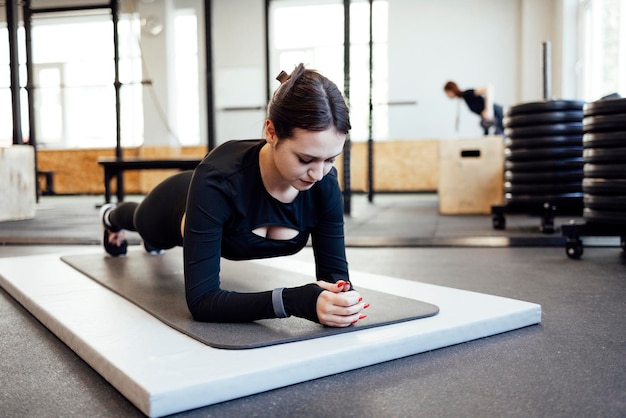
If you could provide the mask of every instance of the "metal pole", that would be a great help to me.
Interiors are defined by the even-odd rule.
[[[350,45],[351,41],[350,34],[350,10],[351,0],[344,0],[344,95],[349,107],[350,103]],[[352,195],[351,186],[351,141],[349,133],[344,146],[343,157],[343,210],[344,214],[349,216],[351,213],[351,199]]]
[[[17,26],[17,4],[16,0],[6,0],[6,15],[9,43],[10,69],[10,84],[12,104],[13,134],[12,143],[16,145],[24,144],[21,128],[21,113],[20,92],[19,69]]]
[[[205,6],[205,45],[206,85],[207,120],[207,132],[208,140],[207,139],[208,152],[215,148],[216,144],[213,90],[213,74],[212,39],[212,0],[207,0],[204,2]]]
[[[373,0],[369,0],[369,106],[368,129],[368,202],[373,202],[374,193],[373,164],[373,105],[373,28]]]
[[[543,64],[542,68],[543,72],[543,100],[551,100],[551,45],[550,41],[545,41],[542,45],[542,60]]]
[[[114,75],[115,103],[116,125],[116,144],[115,155],[117,159],[123,159],[123,154],[121,142],[121,105],[120,94],[121,84],[119,74],[119,49],[118,26],[119,19],[118,8],[118,0],[111,0],[110,6],[112,15],[113,31],[114,57]],[[124,180],[123,174],[121,171],[117,176],[117,193],[118,201],[123,200]]]
[[[269,34],[270,28],[269,29],[270,7],[270,0],[265,0],[265,16],[264,14],[265,22],[265,73],[266,99],[266,103],[269,103],[272,95],[271,86],[269,81],[270,73],[270,38]]]
[[[116,128],[116,157],[122,159],[121,132],[121,106],[120,93],[121,85],[119,71],[119,49],[118,26],[119,17],[118,12],[118,0],[112,0],[110,5],[112,14],[113,32],[114,58],[114,78],[115,100]]]
[[[31,0],[24,0],[23,7],[23,14],[25,37],[26,61],[26,68],[27,80],[26,84],[29,128],[29,144],[33,147],[34,153],[35,178],[37,178],[38,163],[37,152],[36,123],[35,108],[34,104],[35,100],[34,71],[33,66],[32,43],[32,15],[30,6]],[[38,180],[35,184],[36,202],[39,202],[40,189]]]
[[[28,102],[29,130],[29,143],[34,146],[36,146],[36,130],[34,104],[35,97],[34,84],[34,73],[32,47],[32,15],[30,7],[31,0],[24,0],[23,7],[23,14],[25,34],[26,62],[26,70],[27,78],[26,87]]]

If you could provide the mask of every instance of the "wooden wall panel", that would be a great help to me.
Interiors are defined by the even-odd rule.
[[[51,150],[39,149],[38,156],[38,170],[55,171],[54,182],[54,189],[57,194],[99,194],[104,193],[103,170],[97,163],[98,158],[116,156],[113,149],[75,149]],[[137,193],[139,189],[139,178],[138,173],[128,172],[125,176],[125,188],[127,193]],[[137,155],[137,149],[124,149],[124,157],[132,157]],[[116,185],[112,184],[114,191]]]
[[[401,192],[432,191],[437,189],[439,164],[437,156],[438,140],[407,140],[403,141],[383,141],[375,143],[374,154],[374,185],[376,191],[384,192],[388,191]],[[103,170],[97,163],[98,158],[115,156],[113,149],[88,149],[52,150],[40,149],[38,153],[38,166],[40,170],[55,170],[55,193],[60,194],[104,194]],[[206,154],[206,146],[200,146],[175,148],[169,147],[145,147],[124,149],[123,153],[125,157],[164,158],[168,157],[203,158]],[[146,193],[164,178],[176,172],[176,170],[144,170],[125,172],[125,192],[129,194]],[[353,191],[362,192],[367,191],[367,142],[353,142],[351,154],[351,186]],[[335,162],[342,182],[342,156]],[[111,188],[115,191],[114,181]]]
[[[437,190],[438,176],[438,140],[411,140],[401,141],[374,142],[374,155],[373,168],[374,190],[384,192],[412,192],[433,191]],[[351,189],[356,192],[364,192],[368,190],[367,142],[354,142],[351,148]],[[343,162],[341,156],[336,163],[341,185],[343,179]]]

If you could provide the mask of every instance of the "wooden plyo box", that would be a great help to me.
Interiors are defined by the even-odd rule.
[[[486,136],[478,139],[463,139],[441,140],[439,144],[439,179],[438,183],[439,213],[444,214],[491,214],[491,205],[503,204],[503,177],[504,151],[503,138],[499,136]]]

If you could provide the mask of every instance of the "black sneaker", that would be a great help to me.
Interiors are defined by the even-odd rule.
[[[123,240],[121,244],[117,246],[109,242],[109,238],[110,234],[119,233],[124,233],[120,231],[116,232],[109,231],[105,226],[103,236],[103,245],[106,252],[110,255],[114,257],[125,256],[127,255],[127,248],[128,244],[126,239]]]
[[[110,243],[109,240],[110,234],[115,234],[119,233],[123,234],[123,230],[119,229],[116,230],[109,225],[105,221],[105,217],[110,210],[114,209],[117,205],[109,203],[102,206],[100,210],[100,218],[102,223],[103,229],[103,245],[106,252],[110,255],[114,257],[125,256],[127,253],[127,248],[128,244],[125,238],[119,246]]]

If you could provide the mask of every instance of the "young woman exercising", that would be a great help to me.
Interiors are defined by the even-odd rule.
[[[462,91],[456,83],[452,81],[448,81],[444,86],[444,91],[448,97],[452,99],[457,98],[463,99],[466,103],[470,111],[480,116],[480,126],[483,128],[485,136],[489,134],[489,129],[494,125],[496,135],[503,134],[503,107],[493,102],[493,87],[489,85],[488,86]]]
[[[104,206],[101,212],[104,229],[104,247],[111,256],[125,255],[127,247],[124,230],[138,231],[147,248],[167,249],[177,246],[183,246],[186,298],[189,309],[195,320],[217,322],[243,322],[294,315],[329,326],[346,327],[364,318],[362,311],[369,306],[351,286],[345,252],[342,201],[334,161],[341,154],[350,125],[348,108],[336,85],[320,74],[300,64],[290,76],[282,72],[278,78],[281,84],[268,105],[264,140],[241,140],[224,143],[208,154],[195,170],[176,174],[156,186],[140,204],[129,202]],[[314,253],[317,281],[300,287],[282,288],[256,293],[238,293],[220,289],[220,257],[237,260],[282,256],[296,253],[306,245],[310,236]]]

